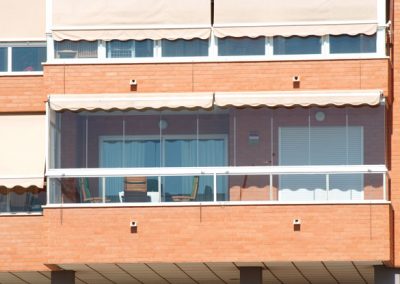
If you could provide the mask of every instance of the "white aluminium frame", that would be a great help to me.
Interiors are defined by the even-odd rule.
[[[39,75],[43,75],[43,71],[12,71],[12,52],[13,48],[18,47],[45,47],[46,49],[46,41],[42,40],[44,41],[22,41],[0,42],[0,47],[6,48],[7,52],[7,70],[4,72],[0,72],[0,76],[26,76]]]

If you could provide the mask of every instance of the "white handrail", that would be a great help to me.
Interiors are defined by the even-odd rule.
[[[75,177],[116,177],[139,176],[182,176],[205,175],[261,175],[302,174],[349,174],[372,173],[387,173],[388,171],[385,165],[346,165],[328,166],[322,165],[320,166],[259,166],[237,167],[170,167],[148,168],[87,168],[65,169],[49,169],[46,174],[46,177],[52,178]]]

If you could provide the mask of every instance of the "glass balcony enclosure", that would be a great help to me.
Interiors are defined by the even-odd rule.
[[[351,201],[385,199],[386,178],[385,157],[385,105],[352,107],[274,107],[214,107],[210,109],[180,109],[144,110],[77,111],[63,110],[49,112],[50,129],[49,166],[49,194],[50,204],[70,203],[172,202],[259,201]]]

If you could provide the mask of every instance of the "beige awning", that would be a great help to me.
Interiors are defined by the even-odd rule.
[[[381,101],[382,91],[378,90],[340,91],[327,91],[322,90],[318,91],[298,91],[276,92],[219,92],[215,93],[215,105],[222,107],[231,106],[239,107],[244,106],[256,107],[261,106],[275,107],[280,106],[290,107],[295,106],[326,106],[331,105],[338,106],[351,105],[355,106],[364,105],[378,105]]]
[[[35,186],[41,188],[44,186],[45,156],[45,115],[0,115],[0,133],[2,133],[0,141],[0,187],[5,187],[9,188],[18,187],[26,187]]]
[[[45,40],[45,0],[0,0],[0,41],[16,41],[23,40],[21,41],[32,40]]]
[[[189,92],[191,93],[151,93],[107,94],[98,94],[49,95],[49,104],[50,108],[56,111],[63,110],[70,110],[74,111],[81,110],[107,110],[116,109],[120,110],[135,109],[157,109],[196,108],[211,108],[213,105],[213,93],[210,92],[202,93]]]
[[[155,40],[164,39],[174,39],[209,38],[211,31],[211,15],[210,0],[120,0],[116,1],[110,0],[53,0],[53,36],[55,40],[61,40],[65,39],[72,40],[110,40],[115,39],[120,40],[135,39],[133,40],[151,39]]]
[[[282,1],[270,0],[215,0],[214,17],[214,32],[217,37],[224,37],[228,36],[239,37],[248,36],[252,37],[265,36],[291,36],[295,35],[302,36],[315,35],[320,36],[328,34],[336,35],[341,34],[348,34],[353,35],[362,33],[371,35],[377,31],[377,0],[308,0],[304,1],[294,0],[286,0]]]

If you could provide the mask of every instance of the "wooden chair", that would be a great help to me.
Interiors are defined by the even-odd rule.
[[[149,202],[150,198],[147,194],[147,177],[143,177],[139,176],[141,177],[125,177],[124,182],[124,191],[123,198],[124,202]]]
[[[101,197],[92,197],[89,188],[89,182],[88,178],[79,178],[78,180],[78,184],[80,196],[81,198],[81,202],[86,203],[101,203],[103,202],[103,198]],[[105,200],[105,202],[109,202],[109,200]]]
[[[199,176],[194,176],[193,181],[192,187],[192,191],[191,195],[175,195],[171,196],[172,201],[177,202],[184,202],[195,201],[197,197],[199,186]]]

